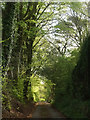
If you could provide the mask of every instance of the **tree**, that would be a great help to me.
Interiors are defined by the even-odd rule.
[[[12,31],[13,21],[15,8],[15,4],[16,3],[12,2],[7,3],[9,2],[6,3],[4,8],[2,8],[2,42],[3,40],[2,47],[2,53],[3,65],[4,69],[7,65],[8,58],[9,54],[8,56],[10,50],[11,38]],[[9,13],[11,14],[8,14]]]
[[[76,48],[80,47],[83,42],[84,39],[87,34],[87,19],[88,15],[87,14],[87,10],[84,8],[87,8],[87,5],[85,3],[77,2],[69,2],[71,3],[62,4],[64,3],[60,4],[62,8],[58,12],[59,16],[57,16],[58,20],[58,22],[55,26],[55,30],[54,34],[56,38],[56,39],[55,43],[59,50],[62,55],[66,53],[70,53],[69,52],[71,48],[75,48],[76,46]]]
[[[90,99],[89,92],[90,90],[88,84],[89,86],[89,73],[88,75],[89,71],[89,51],[90,41],[89,43],[90,39],[90,38],[89,34],[86,38],[84,43],[81,49],[80,56],[80,57],[76,66],[73,72],[73,76],[72,74],[73,79],[74,91],[74,95],[77,97],[81,96],[81,98],[85,100]]]
[[[48,7],[51,4],[49,3],[47,4],[43,3],[43,4],[36,2],[29,2],[27,3],[17,3],[15,7],[16,11],[15,10],[15,15],[16,19],[14,24],[12,24],[11,29],[14,25],[15,27],[15,29],[13,35],[12,33],[13,39],[15,35],[15,40],[12,45],[12,40],[9,45],[9,49],[8,51],[9,57],[7,57],[7,66],[5,66],[6,68],[10,70],[7,70],[7,73],[10,83],[15,84],[13,85],[17,86],[18,80],[18,78],[20,74],[22,67],[21,68],[22,64],[26,71],[26,75],[27,77],[25,81],[24,79],[24,88],[23,93],[24,91],[24,97],[27,99],[28,84],[30,83],[30,78],[32,74],[31,71],[32,56],[33,52],[33,48],[39,43],[41,39],[45,34],[42,35],[40,39],[35,43],[37,44],[33,44],[35,40],[38,28],[39,30],[37,37],[39,35],[40,37],[40,33],[42,28],[42,25],[40,29],[39,28],[41,23],[42,23],[43,20],[41,18],[41,22],[40,19],[44,12]],[[42,9],[43,7],[43,10],[40,14],[40,9]],[[37,21],[40,21],[40,22],[37,26]],[[12,20],[14,19],[12,16]],[[21,61],[22,59],[22,63],[20,63]],[[6,44],[5,41],[4,44]],[[12,23],[11,20],[10,22]],[[5,51],[4,47],[3,48]],[[24,46],[24,50],[23,48]],[[23,54],[24,52],[24,56]],[[26,59],[25,57],[26,55]],[[4,21],[4,18],[3,19]],[[4,26],[4,23],[3,24]],[[4,34],[4,31],[3,32]],[[11,46],[13,47],[10,47]],[[30,85],[31,87],[31,84]]]
[[[27,22],[27,26],[28,24],[27,29],[27,30],[31,32],[29,36],[26,37],[26,41],[27,53],[27,69],[26,73],[27,77],[29,77],[30,79],[31,74],[31,70],[32,56],[32,52],[33,48],[32,50],[33,46],[33,43],[35,39],[36,35],[36,28],[35,30],[36,26],[36,22],[35,24],[36,18],[36,13],[37,9],[36,8],[38,3],[36,1],[35,3],[31,3],[31,6],[29,7],[33,8],[28,12],[30,12],[27,17],[28,19],[26,20],[31,20]],[[26,81],[25,79],[24,86],[24,97],[27,98],[27,92],[29,80],[28,78]],[[31,87],[31,82],[30,84],[30,89]],[[32,13],[31,15],[29,14]]]

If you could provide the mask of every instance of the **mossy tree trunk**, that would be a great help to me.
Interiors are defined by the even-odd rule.
[[[27,69],[26,74],[27,78],[24,82],[24,87],[23,94],[24,92],[24,97],[27,101],[28,84],[29,86],[30,84],[30,93],[31,91],[31,83],[30,78],[32,74],[31,71],[32,56],[33,54],[33,42],[35,41],[36,35],[36,22],[35,24],[36,18],[37,4],[39,3],[35,2],[33,3],[29,3],[31,8],[33,8],[29,11],[28,18],[27,16],[28,20],[30,20],[27,24],[27,30],[30,31],[30,35],[28,36],[26,40],[27,54]],[[32,94],[30,99],[33,100]],[[29,14],[32,13],[31,15]]]

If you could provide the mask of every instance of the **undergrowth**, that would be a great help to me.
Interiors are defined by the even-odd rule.
[[[77,120],[77,118],[86,118],[90,117],[89,114],[89,107],[88,106],[90,105],[90,101],[81,101],[83,100],[73,98],[69,96],[64,96],[66,97],[63,97],[56,102],[53,103],[56,108],[66,116],[68,117],[66,118],[74,118],[74,120],[76,119]]]

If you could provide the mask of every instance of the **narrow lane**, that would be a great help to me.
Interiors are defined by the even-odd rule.
[[[51,107],[51,104],[43,102],[39,102],[38,104],[37,102],[36,109],[33,113],[32,116],[32,118],[65,118],[62,114],[58,112],[54,109]]]

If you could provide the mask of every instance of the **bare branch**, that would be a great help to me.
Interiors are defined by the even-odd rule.
[[[28,2],[28,5],[26,13],[24,15],[24,19],[30,10],[29,11],[30,3],[30,2]]]
[[[36,9],[34,8],[37,6],[38,2],[32,3],[34,2],[29,2],[31,3],[30,6],[33,5],[33,9],[31,10],[29,10],[29,15],[25,18],[23,19],[26,20],[27,20],[31,18],[35,12]]]
[[[34,49],[36,46],[44,36],[46,34],[42,35],[41,37],[38,41],[33,47]]]
[[[53,11],[50,15],[42,19],[42,21],[36,26],[39,27],[41,23],[45,22],[45,19],[49,18],[53,13]],[[48,20],[47,19],[47,21],[48,21]]]
[[[40,47],[47,42],[45,41],[39,45]]]
[[[37,32],[38,34],[39,32],[44,26],[48,24],[48,25],[51,25],[51,23],[49,24],[46,22],[47,23],[43,24]],[[52,26],[50,26],[48,30],[49,30]]]
[[[52,42],[48,40],[48,42],[52,44],[57,51],[58,51],[61,56],[62,54],[62,53],[58,47]]]
[[[41,8],[39,4],[39,10],[38,8],[37,15],[38,15]]]
[[[44,12],[48,7],[51,3],[49,3],[44,9],[37,19],[38,21],[39,19],[42,15]]]

